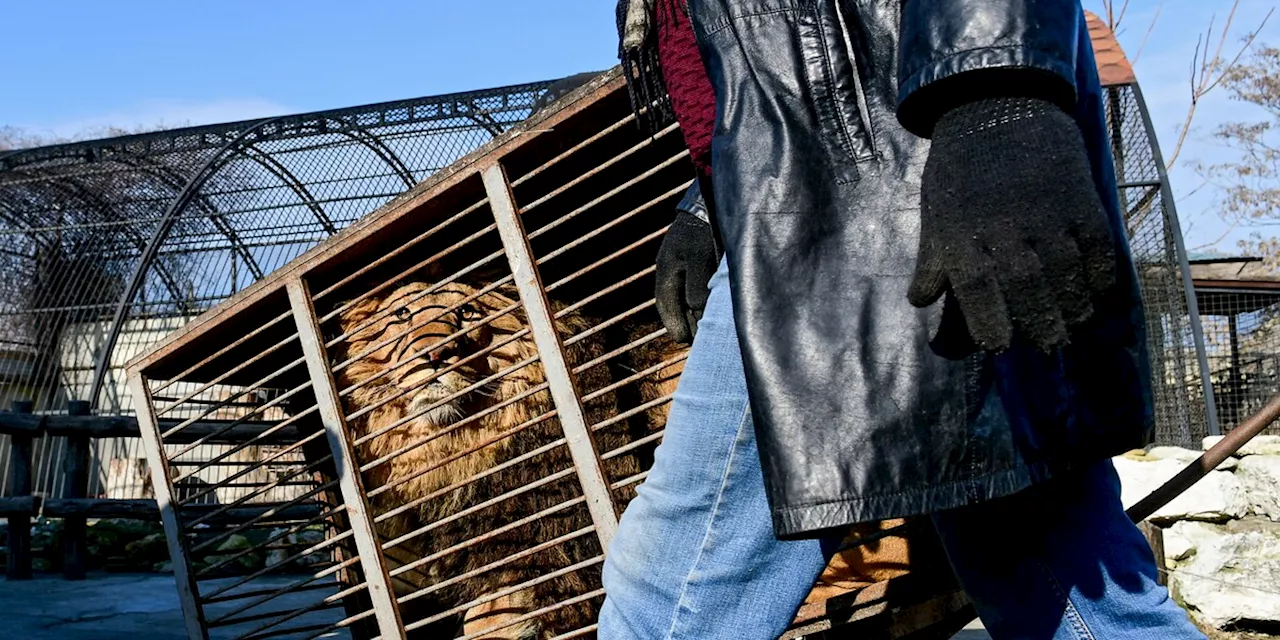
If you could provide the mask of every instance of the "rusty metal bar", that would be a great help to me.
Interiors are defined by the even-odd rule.
[[[309,387],[311,383],[307,382],[279,396],[241,417],[229,422],[223,427],[212,432],[190,443],[178,453],[174,454],[174,458],[184,455],[210,440],[228,432],[238,425],[247,423],[248,419],[259,414],[267,409],[275,407],[292,396]],[[168,438],[203,418],[217,411],[217,406],[193,418],[184,421],[160,435],[164,438]],[[245,391],[232,396],[237,397],[262,385],[262,383],[282,373],[289,368],[295,366],[298,360],[271,374],[268,378],[263,379]]]
[[[382,283],[346,302],[318,319],[320,323],[325,323],[354,306],[390,287],[395,283],[453,253],[465,247],[472,242],[494,231],[496,225],[489,225],[439,252],[415,264],[388,278]],[[501,252],[494,252],[472,263],[461,272],[468,272],[476,269],[490,261],[496,259]]]
[[[175,375],[153,390],[153,394],[159,394],[173,385],[179,383],[184,378],[196,370],[244,343],[275,325],[277,323],[289,317],[290,313],[286,312],[270,320],[227,345],[219,349],[209,356],[198,361]],[[238,365],[237,368],[244,365]]]
[[[334,366],[335,373],[344,368],[354,361],[364,357],[382,347],[401,338],[421,326],[435,321],[488,294],[506,284],[512,278],[508,276],[466,297],[457,304],[443,309],[435,315],[416,324],[411,325],[387,338],[374,343],[361,352]],[[392,314],[397,310],[436,292],[454,281],[443,280],[425,290],[404,300],[400,306],[377,313],[355,327],[325,343],[326,348],[331,348],[347,340],[353,335],[371,326],[380,320]],[[485,319],[484,325],[502,316],[502,313],[496,313]]]
[[[618,423],[623,421],[631,417],[667,403],[673,398],[669,393],[668,395],[648,401],[627,411],[601,421],[591,427],[592,431],[597,431]]]
[[[617,514],[604,473],[576,391],[540,277],[534,265],[531,250],[502,166],[495,164],[484,170],[482,177],[510,264],[550,389],[587,504],[603,549],[607,547],[617,528]]]
[[[261,605],[287,593],[328,587],[328,585],[311,584],[325,576],[317,574],[303,580],[275,589],[265,589],[238,595],[234,598],[223,599],[228,602],[250,598],[256,598],[239,608],[208,621],[209,626],[216,625],[223,621]],[[354,564],[358,559],[353,558],[347,562]],[[205,599],[206,604],[210,600]]]
[[[535,356],[523,360],[505,370],[491,375],[423,408],[409,414],[384,427],[357,440],[356,445],[362,445],[381,435],[410,422],[441,406],[466,395],[518,370],[530,365],[539,358]],[[397,450],[362,466],[360,471],[367,471],[393,458],[443,434],[443,432],[438,432],[425,438],[404,446]],[[519,398],[522,399],[547,387],[549,383],[542,383],[523,392]],[[511,404],[516,398],[504,400],[503,406]],[[452,427],[457,427],[456,423]]]
[[[242,463],[234,462],[221,462],[234,452],[224,452],[207,461],[177,462],[171,460],[171,466],[188,466],[195,467],[195,472],[180,475],[174,480],[176,482],[191,476],[196,472],[218,466],[241,466]],[[266,458],[256,461],[260,466],[274,461],[294,451],[320,436],[323,432],[315,432],[289,445]],[[250,468],[239,471],[224,479],[224,482],[234,480],[252,472],[254,468]],[[250,438],[249,442],[258,441],[277,427],[273,427],[262,434]],[[197,498],[207,494],[210,490],[203,490],[189,498]],[[312,407],[296,416],[308,415],[315,409]],[[281,424],[276,426],[282,428],[287,425]]]
[[[483,200],[468,207],[462,211],[433,226],[428,230],[409,240],[400,246],[381,256],[322,290],[314,294],[314,300],[319,300],[334,291],[413,247],[487,204],[487,200]]]
[[[233,601],[240,598],[239,594],[231,596],[220,597],[225,593],[270,572],[271,568],[263,568],[251,574],[241,577],[235,582],[215,590],[209,595],[202,598],[202,602],[209,603],[228,601]],[[290,557],[287,561],[291,561],[308,553],[313,553],[329,546],[333,546],[351,536],[351,531],[347,530],[312,547],[309,551],[300,553]],[[316,580],[331,575],[357,563],[360,558],[352,557],[325,568],[313,576]]]
[[[127,383],[132,396],[151,475],[153,491],[159,509],[169,551],[187,633],[189,640],[208,640],[202,608],[197,601],[198,589],[190,572],[190,565],[178,512],[173,500],[172,489],[165,452],[161,442],[148,387],[140,373],[130,372]]]
[[[554,157],[531,171],[511,182],[513,188],[518,186],[540,174],[545,170],[557,164],[561,161],[609,134],[615,132],[636,119],[633,113],[618,121]]]
[[[510,531],[547,516],[573,507],[585,502],[585,498],[579,497],[564,502],[503,526],[490,532],[490,536],[497,535]],[[434,553],[404,566],[405,571],[424,565],[483,542],[483,540],[472,538],[456,545]],[[415,598],[414,594],[408,594],[397,601],[406,602]]]
[[[299,523],[292,524],[289,528],[280,527],[284,531],[271,537],[259,544],[241,550],[222,559],[215,563],[200,570],[197,575],[203,575],[222,567],[246,555],[268,547],[272,543],[299,531],[303,528],[337,515],[346,508],[342,504],[327,511],[323,512]]]
[[[524,614],[505,623],[500,626],[488,628],[483,631],[463,636],[455,640],[475,640],[488,636],[493,633],[541,616],[551,612],[595,598],[605,594],[604,589],[598,589],[562,601]]]
[[[423,589],[397,599],[398,603],[402,604],[411,599],[428,595],[457,583],[503,567],[510,563],[533,555],[593,532],[595,527],[588,526],[550,540],[464,573],[454,576]],[[393,578],[409,571],[407,564],[393,572]]]
[[[246,521],[229,530],[224,531],[192,548],[193,552],[203,550],[218,542],[247,529],[273,516],[284,512],[290,507],[303,502],[317,494],[332,488],[338,481],[331,481],[285,503],[281,503]]]
[[[579,638],[591,635],[598,630],[598,624],[593,624],[586,627],[553,637],[549,640],[571,640],[575,638]]]
[[[165,415],[173,409],[191,401],[196,396],[220,384],[228,378],[297,339],[297,335],[291,335],[285,339],[280,341],[240,363],[209,381],[198,386],[196,390],[174,399],[168,401],[165,407],[157,412],[158,417]],[[204,359],[179,375],[186,375],[247,340],[258,332],[265,331],[270,324],[260,328]],[[176,378],[168,381],[162,388],[166,388],[181,381]],[[215,401],[218,406],[223,407],[230,405],[230,401]],[[295,365],[301,362],[300,358],[291,364]],[[211,401],[204,401],[205,405]]]
[[[635,484],[643,481],[649,475],[649,471],[644,471],[616,482],[611,485],[611,490],[616,490],[632,484]]]
[[[366,611],[362,613],[350,616],[336,623],[334,623],[320,630],[315,634],[308,636],[301,640],[314,640],[324,637],[332,637],[332,632],[349,626],[372,615],[372,611]]]
[[[422,535],[447,524],[477,513],[516,497],[574,475],[574,469],[565,470],[551,474],[531,483],[525,484],[518,488],[472,506],[402,535],[383,544],[382,549],[391,549],[409,540]],[[480,540],[485,540],[493,536],[492,532],[475,537]]]
[[[384,640],[404,639],[404,633],[394,601],[384,560],[378,548],[376,532],[365,502],[363,486],[358,473],[354,450],[346,435],[348,431],[343,418],[343,413],[323,348],[323,337],[305,283],[300,279],[291,279],[286,286],[317,402],[339,478],[340,492],[347,507],[348,516],[381,635]]]
[[[693,181],[689,181],[683,185],[660,195],[646,202],[619,216],[612,218],[606,223],[538,259],[537,264],[542,264],[578,246],[608,230],[618,226],[643,213],[660,203],[684,192]],[[579,213],[588,210],[584,207],[559,218],[529,234],[531,240],[545,232],[550,230],[566,222]]]
[[[673,123],[662,130],[620,153],[597,165],[588,171],[519,209],[520,214],[527,213],[558,195],[578,185],[597,174],[643,149],[652,145],[660,138],[671,132],[679,129],[678,123]],[[633,180],[623,184],[623,188],[634,182]],[[688,155],[688,151],[684,150],[681,155]],[[490,201],[493,202],[493,197],[490,193]]]
[[[604,556],[597,556],[592,558],[558,570],[528,581],[512,586],[473,600],[430,617],[418,621],[406,626],[405,631],[411,631],[494,600],[498,599],[574,572],[603,562]]]
[[[599,299],[656,271],[656,266],[650,266],[620,281],[602,289],[563,309],[557,313],[556,318],[558,319],[583,307],[591,302]]]
[[[551,291],[591,271],[612,261],[618,257],[643,245],[665,235],[670,225],[668,225],[649,234],[579,270],[547,286],[547,290]]]
[[[1182,493],[1218,466],[1263,430],[1280,418],[1280,395],[1275,395],[1263,408],[1233,429],[1221,440],[1175,476],[1126,511],[1134,522],[1139,522],[1149,517],[1159,509]]]
[[[631,316],[635,315],[650,307],[656,306],[656,302],[653,298],[649,298],[644,302],[629,309],[617,315],[610,319],[600,323],[588,330],[579,333],[565,341],[566,346],[571,346],[625,320]]]
[[[607,460],[643,446],[649,443],[659,440],[663,437],[665,430],[663,430],[649,435],[631,442],[625,445],[620,446],[601,455],[601,460]]]
[[[544,422],[554,416],[554,409],[503,432],[467,449],[437,461],[407,476],[401,477],[392,482],[388,482],[377,489],[370,492],[370,498],[375,497],[378,493],[396,487],[441,468],[447,465],[526,430],[537,424]],[[495,471],[510,466],[510,460],[463,481],[461,486],[468,484]],[[550,450],[552,444],[564,444],[563,438],[534,450],[539,452]],[[424,497],[413,500],[411,504],[420,504]],[[403,509],[404,504],[394,510],[399,511]],[[376,518],[375,522],[382,521]]]

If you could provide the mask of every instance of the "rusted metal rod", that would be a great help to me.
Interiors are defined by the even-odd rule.
[[[1163,485],[1131,507],[1126,512],[1134,522],[1139,522],[1149,517],[1159,509],[1180,495],[1218,466],[1280,417],[1280,394],[1276,394],[1266,406],[1233,429],[1216,444]]]

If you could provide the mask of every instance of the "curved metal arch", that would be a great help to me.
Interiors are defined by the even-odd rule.
[[[105,379],[111,355],[119,338],[128,310],[148,271],[179,214],[195,197],[200,188],[215,174],[234,159],[236,148],[245,144],[248,139],[279,118],[273,118],[258,122],[244,130],[215,153],[195,172],[182,190],[174,199],[157,225],[142,256],[136,265],[117,306],[106,340],[98,354],[88,400],[92,408],[96,409]]]
[[[214,228],[227,238],[232,250],[240,257],[256,278],[262,278],[263,271],[250,251],[241,242],[235,229],[215,205],[201,194],[196,200],[200,208],[207,216]],[[117,158],[114,154],[111,159],[151,174],[180,193],[184,186],[183,175],[172,168],[161,164],[149,161],[145,158],[132,153],[120,153]]]
[[[412,171],[394,151],[383,142],[381,138],[362,128],[351,130],[342,130],[336,132],[347,136],[357,141],[369,149],[389,166],[405,184],[407,188],[411,188],[418,183]]]
[[[75,180],[74,176],[68,176],[51,181],[51,186],[65,192],[70,187],[75,189],[74,195],[88,199],[92,206],[107,208],[113,206],[101,198],[101,196]],[[180,299],[182,295],[180,286],[168,269],[161,268],[159,272],[165,287],[176,299]],[[126,233],[141,252],[145,250],[146,244],[141,234],[130,228]]]
[[[296,194],[313,214],[328,234],[332,235],[337,232],[337,228],[314,196],[309,190],[304,182],[268,153],[249,143],[240,151],[243,155],[261,166],[279,179]],[[260,279],[263,275],[259,273],[255,276]]]
[[[91,208],[104,209],[113,207],[93,190],[75,180],[75,176],[45,176],[49,178],[43,182],[46,186],[61,192],[66,196],[84,202]],[[176,280],[168,270],[162,269],[160,275],[165,287],[176,297],[181,297],[180,287]],[[145,250],[145,242],[140,234],[130,228],[126,233],[133,241],[140,251]],[[15,229],[23,227],[25,223],[16,216],[9,216],[9,221]],[[38,166],[34,171],[30,169],[25,171],[33,174],[40,173]],[[12,215],[13,211],[6,203],[0,202]]]

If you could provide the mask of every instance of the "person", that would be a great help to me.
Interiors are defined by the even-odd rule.
[[[681,124],[710,216],[679,212],[658,252],[656,295],[664,325],[693,344],[652,469],[606,550],[600,639],[774,639],[786,629],[842,534],[858,523],[913,516],[929,516],[959,581],[993,638],[1204,638],[1159,583],[1151,550],[1124,513],[1110,456],[1150,443],[1153,419],[1142,305],[1119,206],[1092,50],[1079,0],[621,0],[618,9],[620,52],[640,124],[651,130],[673,117]]]

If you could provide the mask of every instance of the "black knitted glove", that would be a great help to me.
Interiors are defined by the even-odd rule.
[[[960,358],[977,347],[997,353],[1011,346],[1016,332],[1021,341],[1047,351],[1067,344],[1069,328],[1091,317],[1097,296],[1115,283],[1116,256],[1111,227],[1092,178],[1083,138],[1073,118],[1051,103],[1023,97],[976,101],[951,110],[937,122],[921,185],[921,232],[917,268],[909,293],[910,303],[921,308],[936,302],[945,292],[952,296],[933,347],[943,357]]]
[[[683,202],[660,247],[656,261],[655,294],[657,311],[671,338],[678,343],[691,344],[709,295],[708,284],[718,265],[719,258],[711,224],[690,210],[703,212],[700,196],[695,192],[696,182]]]

